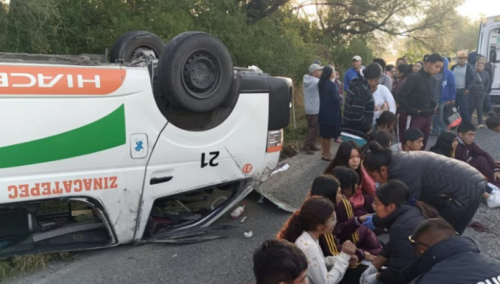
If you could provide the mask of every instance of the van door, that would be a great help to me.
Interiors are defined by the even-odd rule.
[[[500,35],[500,16],[488,18],[481,28],[480,37],[478,46],[478,50],[479,54],[486,56],[487,62],[491,62],[493,66],[492,86],[491,99],[496,104],[500,103]]]

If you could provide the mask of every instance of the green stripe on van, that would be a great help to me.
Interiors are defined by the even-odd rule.
[[[85,155],[109,149],[126,144],[125,116],[124,105],[121,106],[108,115],[92,123],[70,131],[56,135],[40,139],[4,147],[0,147],[0,169],[37,164],[71,158]]]

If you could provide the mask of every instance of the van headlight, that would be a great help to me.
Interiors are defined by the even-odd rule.
[[[267,152],[270,153],[274,152],[278,152],[282,150],[283,140],[283,130],[279,130],[275,131],[268,131],[267,148]]]

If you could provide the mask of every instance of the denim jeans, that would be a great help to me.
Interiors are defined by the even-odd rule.
[[[491,103],[490,94],[491,93],[487,93],[485,98],[483,106],[483,111],[488,112],[493,112],[493,108]]]
[[[444,120],[444,109],[447,104],[447,102],[440,102],[439,104],[438,111],[433,117],[433,130],[434,134],[438,135],[442,132],[447,130],[447,125]]]
[[[484,96],[477,94],[469,94],[469,100],[470,110],[469,114],[470,116],[470,120],[468,121],[472,121],[472,114],[476,111],[478,122],[479,125],[483,124],[483,114]]]

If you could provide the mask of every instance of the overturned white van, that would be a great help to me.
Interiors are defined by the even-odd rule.
[[[500,15],[498,16],[488,18],[481,24],[478,45],[478,54],[484,55],[488,61],[493,65],[493,75],[492,84],[491,99],[492,103],[496,104],[500,104],[500,39]]]
[[[146,241],[173,242],[206,231],[214,221],[246,196],[268,176],[277,165],[283,140],[283,129],[288,125],[293,91],[291,79],[274,77],[249,69],[233,67],[230,53],[221,41],[207,33],[189,32],[177,36],[165,45],[161,39],[148,32],[134,31],[120,37],[110,53],[111,63],[107,63],[106,55],[39,55],[0,53],[0,258],[33,253],[93,249]]]

